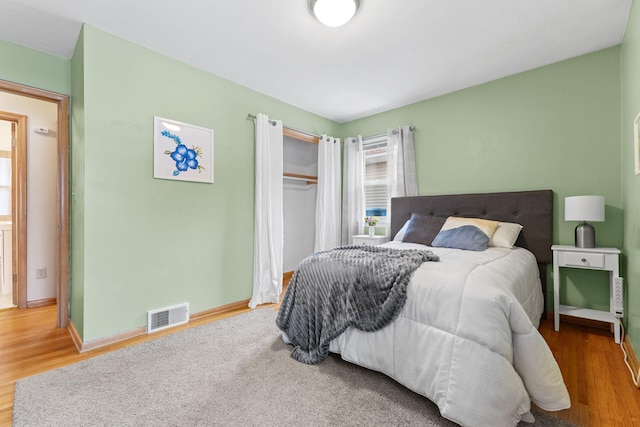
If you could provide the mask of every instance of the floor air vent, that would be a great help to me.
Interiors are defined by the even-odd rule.
[[[150,333],[189,322],[189,306],[188,302],[183,304],[180,304],[169,307],[148,311],[148,321],[147,332]]]

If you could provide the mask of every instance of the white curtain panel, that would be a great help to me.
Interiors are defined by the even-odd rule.
[[[340,173],[340,152],[341,148],[340,139],[325,135],[321,135],[318,146],[318,182],[316,208],[315,252],[322,251],[334,248],[341,244],[340,185],[341,180]]]
[[[258,114],[256,119],[255,202],[254,227],[254,254],[253,293],[248,307],[253,308],[260,304],[269,303],[278,303],[282,290],[283,256],[283,129],[281,121],[269,120],[268,115]]]
[[[342,211],[342,245],[348,245],[352,244],[352,239],[354,235],[362,234],[364,230],[364,215],[365,211],[364,207],[365,203],[364,198],[364,160],[362,142],[362,135],[355,138],[346,138],[344,144],[343,190]]]
[[[418,189],[415,165],[415,160],[413,131],[409,125],[397,128],[388,130],[387,135],[387,208],[387,218],[391,218],[391,206],[390,199],[394,197],[414,196],[418,196]],[[389,225],[386,231],[387,235],[391,234]]]

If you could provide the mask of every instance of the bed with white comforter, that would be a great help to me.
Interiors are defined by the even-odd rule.
[[[405,386],[435,402],[443,416],[462,425],[475,426],[514,426],[521,420],[534,421],[529,409],[531,401],[543,409],[553,411],[569,408],[570,400],[556,361],[537,328],[543,308],[543,298],[538,267],[534,255],[526,249],[489,248],[481,252],[429,247],[412,243],[390,242],[387,247],[429,249],[440,257],[440,262],[425,262],[415,271],[407,289],[407,300],[398,317],[384,328],[375,332],[363,332],[351,327],[331,342],[330,351],[341,354],[343,359],[386,374]]]
[[[415,213],[433,219],[450,217],[477,218],[515,224],[522,227],[515,244],[501,245],[495,244],[482,251],[429,247],[412,243],[392,242],[386,246],[398,248],[429,249],[439,256],[440,261],[424,263],[413,272],[406,286],[406,300],[392,322],[374,332],[365,332],[351,327],[329,342],[330,351],[340,354],[346,360],[383,373],[436,403],[444,417],[466,426],[515,426],[520,420],[532,421],[531,402],[546,410],[560,410],[570,407],[570,399],[557,363],[537,328],[543,310],[547,267],[552,261],[554,212],[553,203],[555,197],[552,190],[399,197],[391,200],[390,236],[397,236]],[[425,229],[430,228],[430,220],[426,220]],[[315,326],[309,323],[309,332]]]

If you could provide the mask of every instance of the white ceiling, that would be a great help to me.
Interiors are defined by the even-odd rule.
[[[0,38],[65,58],[70,58],[82,23],[88,24],[303,109],[338,122],[345,122],[619,44],[623,38],[632,0],[362,0],[362,7],[353,20],[342,28],[326,28],[309,14],[307,0],[84,0],[0,0]]]

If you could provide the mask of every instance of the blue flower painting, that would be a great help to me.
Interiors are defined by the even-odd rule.
[[[202,158],[202,151],[200,147],[187,148],[187,146],[183,144],[180,137],[164,129],[161,133],[162,136],[169,138],[175,141],[176,147],[174,151],[168,150],[164,151],[164,154],[170,155],[171,159],[175,162],[176,169],[173,173],[173,176],[178,176],[181,172],[185,172],[191,169],[196,170],[200,173],[205,169],[198,161],[198,157]]]
[[[187,181],[212,184],[214,180],[214,133],[213,129],[198,126],[165,118],[154,116],[153,167],[154,178],[181,181]]]

